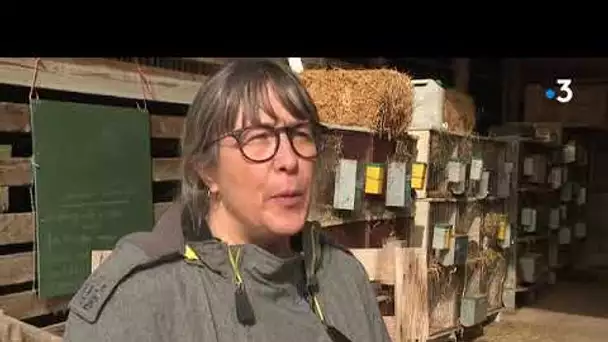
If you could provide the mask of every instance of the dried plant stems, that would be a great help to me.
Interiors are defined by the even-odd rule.
[[[410,124],[413,111],[413,96],[414,88],[408,75],[389,69],[359,70],[348,70],[334,69],[332,70],[306,70],[300,74],[301,79],[311,95],[318,109],[322,121],[332,124],[365,127],[377,132],[387,133],[392,136],[405,133]]]

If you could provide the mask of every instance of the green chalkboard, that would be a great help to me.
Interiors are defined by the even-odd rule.
[[[35,192],[37,266],[39,295],[44,298],[75,294],[91,271],[91,250],[111,250],[120,237],[135,231],[150,230],[153,224],[152,177],[149,126],[149,114],[136,109],[40,100],[32,103],[33,168]]]

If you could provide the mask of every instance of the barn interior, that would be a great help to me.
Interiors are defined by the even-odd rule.
[[[514,341],[604,341],[608,330],[608,296],[604,290],[608,283],[608,212],[603,210],[608,202],[608,116],[608,58],[512,58],[502,59],[456,58],[379,58],[300,58],[305,70],[359,70],[392,69],[408,75],[412,80],[431,80],[442,87],[466,94],[474,103],[474,131],[467,133],[489,139],[499,136],[523,136],[528,140],[559,139],[559,149],[573,141],[585,150],[585,166],[583,172],[585,185],[578,185],[577,190],[584,188],[584,210],[577,210],[578,221],[568,223],[572,231],[583,221],[583,235],[569,237],[567,246],[558,243],[569,259],[551,266],[549,249],[544,249],[545,266],[552,275],[542,281],[514,285],[511,294],[501,297],[504,303],[512,300],[513,312],[502,307],[475,329],[464,329],[469,335],[465,339],[491,342]],[[179,190],[179,140],[183,121],[193,94],[200,84],[233,58],[183,57],[123,58],[0,58],[0,250],[0,309],[9,320],[24,323],[23,335],[42,336],[40,331],[61,337],[67,315],[66,306],[69,295],[47,298],[39,297],[40,262],[37,258],[35,192],[33,181],[35,151],[30,110],[31,100],[36,98],[67,103],[99,105],[118,108],[145,108],[150,114],[150,155],[152,159],[152,209],[157,219]],[[340,231],[336,236],[343,236],[355,249],[381,248],[382,241],[371,233],[364,236]],[[571,98],[563,103],[548,97],[547,90],[552,89],[560,97],[560,80],[570,80]],[[549,242],[528,236],[514,243],[523,250]],[[351,222],[348,228],[352,231],[365,229],[362,224]],[[0,318],[0,338],[7,334],[6,325]],[[542,204],[543,196],[526,203]],[[287,58],[271,58],[280,63],[288,63]],[[548,138],[538,132],[549,132]]]

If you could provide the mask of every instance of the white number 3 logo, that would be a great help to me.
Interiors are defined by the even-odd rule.
[[[557,79],[556,82],[560,86],[559,91],[560,89],[561,93],[556,99],[561,103],[566,103],[570,102],[573,97],[573,92],[570,86],[573,80],[569,79]]]

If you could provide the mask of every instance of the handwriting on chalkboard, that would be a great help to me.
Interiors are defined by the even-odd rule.
[[[90,220],[97,220],[95,221],[112,219],[113,220],[122,218],[125,215],[121,209],[117,209],[107,208],[109,209],[94,210],[94,209],[79,211],[60,212],[53,215],[48,215],[42,220],[46,222],[51,222],[74,223]],[[79,208],[77,207],[66,207],[61,206],[64,208]],[[85,207],[79,207],[82,208],[87,208]]]
[[[91,236],[86,234],[58,235],[47,233],[46,236],[46,242],[48,247],[51,248],[56,247],[67,244],[89,246],[96,243],[104,243],[113,242],[115,239],[115,237],[110,235],[105,235]]]

